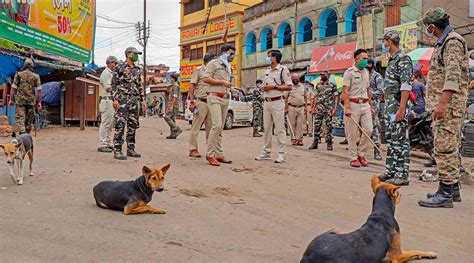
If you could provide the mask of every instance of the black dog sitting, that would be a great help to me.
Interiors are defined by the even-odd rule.
[[[350,233],[344,234],[340,234],[336,231],[332,230],[322,234],[314,239],[307,248],[300,263],[379,263],[387,256],[392,263],[405,262],[413,259],[430,258],[436,258],[436,253],[419,251],[414,250],[410,251],[401,251],[401,245],[400,228],[394,216],[395,210],[395,206],[400,200],[399,187],[386,183],[380,182],[377,176],[373,176],[371,183],[375,195],[373,202],[373,209],[366,223],[359,229]]]

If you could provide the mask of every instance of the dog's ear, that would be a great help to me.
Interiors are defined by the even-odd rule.
[[[15,146],[17,149],[21,147],[23,144],[23,143],[21,140],[20,142],[15,145]]]
[[[0,147],[4,149],[6,147],[2,144],[0,144]]]
[[[150,168],[149,168],[145,165],[146,166],[143,166],[142,171],[143,175],[146,175],[144,176],[151,174],[151,172],[152,172]]]
[[[170,167],[170,164],[169,164],[165,165],[165,166],[161,168],[161,171],[164,173],[162,174],[166,174]]]
[[[400,188],[400,186],[389,185],[391,186],[388,188],[388,192],[391,197],[393,198],[397,198],[399,196],[399,192],[398,191]]]
[[[375,194],[379,184],[380,184],[381,181],[380,180],[378,177],[379,176],[374,175],[371,180],[371,186],[374,193]]]

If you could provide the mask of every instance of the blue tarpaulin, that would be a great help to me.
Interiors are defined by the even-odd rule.
[[[49,82],[42,85],[42,100],[45,105],[52,106],[60,106],[60,98],[62,83],[60,82]]]
[[[24,63],[24,60],[17,58],[17,57],[0,54],[0,84],[8,82],[8,77],[12,81],[14,77],[15,73],[21,69]],[[42,76],[46,75],[54,71],[54,69],[43,67],[35,67],[35,72],[41,76]]]

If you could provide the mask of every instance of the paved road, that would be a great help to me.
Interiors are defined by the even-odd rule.
[[[204,160],[191,160],[187,155],[187,130],[176,140],[166,140],[167,129],[163,120],[151,117],[142,121],[138,134],[137,150],[143,153],[144,158],[119,162],[112,159],[112,154],[97,153],[97,128],[88,128],[83,133],[77,128],[54,128],[40,131],[35,139],[35,177],[26,177],[24,186],[14,186],[9,177],[5,158],[0,163],[0,187],[0,262],[260,262],[298,262],[310,239],[335,226],[344,232],[354,230],[363,224],[371,210],[373,194],[370,188],[370,177],[383,171],[383,163],[377,162],[367,168],[349,169],[346,150],[337,143],[332,154],[322,150],[310,152],[304,148],[288,148],[288,162],[282,166],[271,162],[253,162],[261,147],[263,138],[252,138],[250,128],[239,128],[224,132],[224,148],[234,164],[211,168]],[[438,253],[439,259],[422,262],[472,262],[474,206],[471,186],[462,187],[463,201],[452,209],[427,209],[418,207],[417,200],[436,187],[436,183],[423,183],[412,179],[410,186],[402,188],[402,198],[395,214],[402,230],[402,247],[406,249],[432,250]],[[171,168],[166,180],[167,191],[155,195],[152,205],[164,208],[169,212],[165,215],[137,215],[129,216],[96,207],[92,197],[92,187],[101,180],[129,180],[139,176],[142,165],[162,166],[171,162]],[[201,152],[205,152],[202,132],[201,137]],[[421,162],[414,160],[414,169]],[[307,147],[310,139],[305,138]]]

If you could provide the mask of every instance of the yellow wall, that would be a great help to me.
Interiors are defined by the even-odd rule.
[[[202,35],[202,28],[206,23],[208,7],[208,0],[205,0],[205,9],[184,16],[184,3],[181,7],[181,23],[180,46],[189,46],[193,49],[199,47],[204,47],[203,55],[207,52],[206,47],[211,44],[219,44],[223,43],[222,37],[225,31],[224,10],[227,12],[228,23],[228,33],[227,42],[231,42],[235,41],[236,52],[236,56],[234,60],[231,64],[233,69],[234,83],[236,87],[240,87],[241,80],[242,50],[242,24],[243,10],[262,1],[260,0],[233,0],[241,4],[229,3],[224,7],[224,0],[220,0],[220,4],[212,7],[211,14],[207,26],[206,32]],[[202,64],[202,59],[191,61],[182,58],[180,53],[181,91],[186,93],[189,89],[189,80],[194,70]]]

